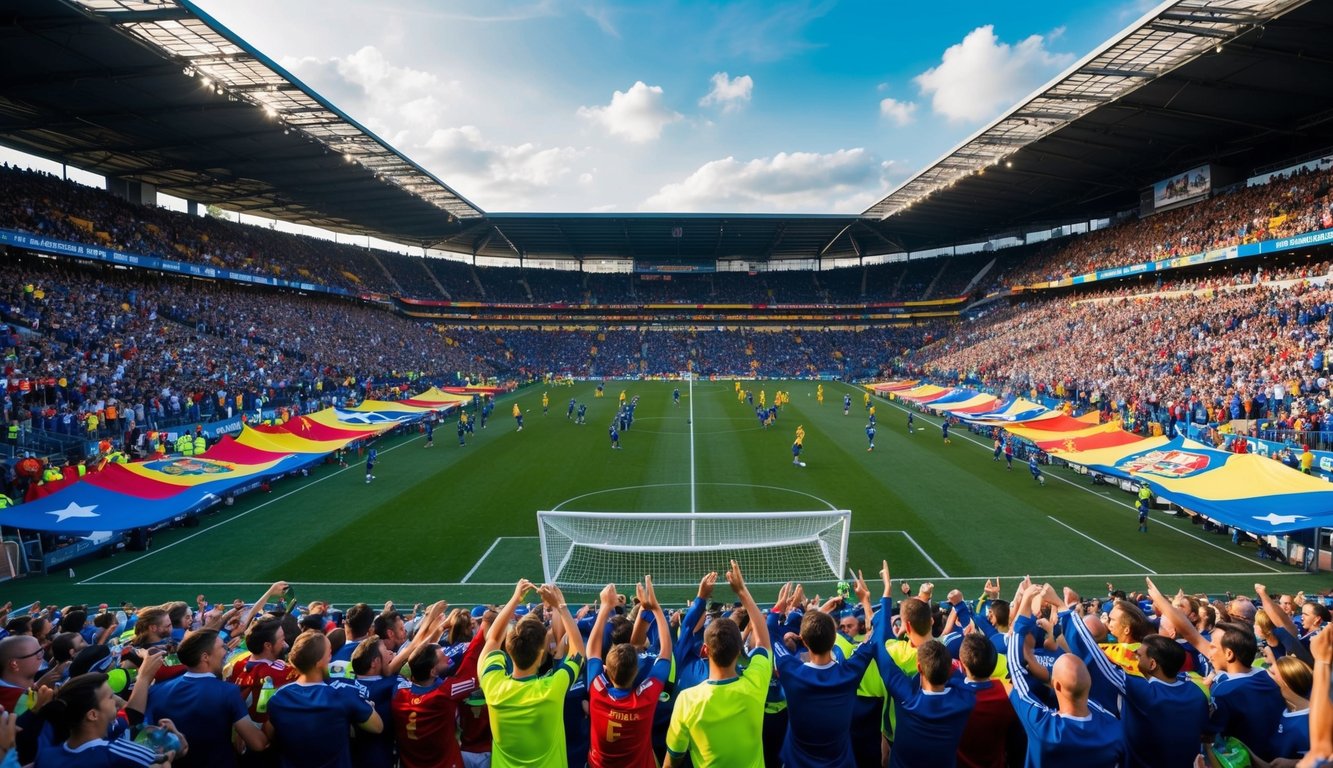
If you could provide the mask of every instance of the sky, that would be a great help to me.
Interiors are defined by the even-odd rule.
[[[706,212],[859,213],[1155,6],[1145,0],[909,3],[797,0],[611,2],[603,0],[196,0],[198,6],[487,212]]]

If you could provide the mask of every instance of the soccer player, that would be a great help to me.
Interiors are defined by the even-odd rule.
[[[581,425],[586,425],[586,404],[579,403],[577,410],[577,413],[575,423]]]
[[[428,448],[433,446],[434,417],[432,416],[425,421],[426,439],[424,447]]]
[[[762,720],[772,671],[771,642],[766,622],[757,619],[761,614],[745,583],[738,564],[733,560],[726,578],[749,616],[757,618],[752,622],[754,647],[743,673],[737,672],[737,662],[744,648],[740,628],[731,618],[716,618],[705,628],[702,652],[709,660],[708,684],[694,686],[680,693],[676,702],[667,736],[667,754],[663,768],[679,766],[683,757],[689,753],[691,764],[699,768],[763,768]]]
[[[1029,470],[1032,476],[1041,486],[1045,486],[1045,479],[1037,459],[1036,451],[1030,454],[1028,465]],[[1145,526],[1142,530],[1146,530]]]
[[[602,650],[606,624],[619,603],[614,584],[607,584],[600,594],[600,608],[588,641],[588,691],[591,738],[588,760],[588,768],[652,768],[656,766],[651,737],[655,708],[670,678],[672,666],[672,639],[669,631],[659,632],[660,650],[647,678],[635,686],[640,667],[637,649],[630,643],[615,644],[607,653],[604,665]],[[651,611],[657,627],[669,627],[667,620],[652,588],[651,576],[645,576],[644,583],[638,586],[640,611]]]
[[[604,382],[598,382],[595,393],[595,398],[600,398],[604,397]]]
[[[518,605],[534,586],[527,579],[522,579],[488,631],[482,651],[481,686],[489,711],[493,741],[493,764],[499,768],[507,766],[557,766],[566,764],[566,740],[563,723],[564,699],[569,688],[578,677],[583,663],[584,641],[558,587],[547,584],[536,588],[544,603],[561,625],[569,645],[569,653],[553,665],[552,671],[542,677],[537,675],[547,652],[547,627],[533,615],[526,616],[509,631],[509,623]]]
[[[782,763],[793,768],[812,766],[855,766],[847,725],[853,716],[857,688],[875,654],[875,645],[867,639],[840,659],[834,652],[835,645],[841,645],[834,620],[829,614],[817,610],[806,613],[800,618],[799,635],[810,657],[804,663],[781,642],[774,645],[774,659],[789,712],[788,726],[781,752]],[[801,615],[799,590],[790,592],[785,585],[768,619],[770,637],[774,635],[779,615],[784,612],[794,616]],[[855,593],[868,602],[870,591],[858,574]],[[880,621],[888,621],[888,614],[880,614]]]
[[[515,403],[512,408],[512,414],[517,426],[517,431],[522,431],[523,427],[523,414],[519,405]]]
[[[849,415],[850,409],[852,403],[852,399],[850,394],[845,394],[843,399],[844,411],[844,416]]]
[[[549,411],[549,399],[548,392],[544,391],[542,397],[542,404],[543,416],[548,415]]]
[[[874,442],[876,431],[876,426],[872,423],[867,423],[865,430],[869,443],[868,452],[873,450],[875,446]]]
[[[1175,630],[1178,637],[1185,640],[1207,658],[1215,670],[1211,691],[1211,717],[1206,732],[1236,737],[1263,760],[1271,760],[1276,754],[1275,740],[1286,707],[1280,688],[1270,675],[1251,669],[1258,648],[1253,627],[1240,622],[1219,622],[1211,633],[1211,641],[1203,637],[1186,615],[1160,592],[1149,578],[1148,591],[1156,610]]]
[[[283,764],[291,766],[304,765],[352,766],[349,728],[353,726],[375,734],[383,731],[383,721],[370,702],[348,689],[334,688],[325,682],[330,656],[330,641],[321,633],[313,630],[302,633],[292,645],[288,661],[298,669],[298,680],[279,689],[269,701],[269,719],[262,732],[271,739],[283,758]]]
[[[941,423],[943,442],[946,444],[952,443],[949,437],[949,429],[950,425],[947,415]]]
[[[1012,471],[1012,465],[1014,454],[1014,440],[1013,436],[1008,436],[1004,442],[1004,454],[1008,471]]]
[[[262,751],[268,747],[270,739],[250,718],[239,688],[221,679],[226,650],[218,631],[204,628],[187,634],[177,650],[177,655],[187,670],[186,674],[150,687],[146,719],[149,723],[169,718],[185,736],[199,765],[222,766],[234,764],[232,741],[233,730],[249,750]]]
[[[465,438],[466,432],[467,431],[465,422],[460,418],[457,424],[456,430],[459,443],[460,446],[466,446]]]
[[[805,435],[805,431],[802,424],[798,426],[795,431],[795,437],[798,442],[803,442]]]
[[[907,413],[907,430],[909,434],[914,434],[914,412],[909,410]]]
[[[802,441],[797,440],[793,442],[791,450],[793,458],[792,463],[799,467],[805,467],[806,463],[801,460],[800,455],[803,449]]]
[[[1151,502],[1152,494],[1151,490],[1146,482],[1141,482],[1137,493],[1136,506],[1138,513],[1138,528],[1139,532],[1147,533],[1147,526],[1148,514]]]
[[[1028,673],[1023,662],[1025,637],[1036,627],[1031,608],[1034,598],[1040,601],[1043,587],[1026,583],[1019,591],[1015,603],[1017,616],[1007,637],[1007,655],[1013,686],[1009,697],[1028,738],[1026,765],[1031,766],[1079,766],[1083,768],[1112,768],[1122,765],[1125,751],[1123,725],[1110,713],[1088,698],[1091,681],[1086,665],[1075,654],[1064,654],[1057,659],[1050,673],[1051,685],[1058,706],[1053,709],[1033,695]]]
[[[871,396],[869,391],[863,392],[863,400],[864,406],[867,411],[871,408]]]
[[[577,402],[575,398],[571,398],[568,405],[567,410],[567,420],[572,418],[576,408]]]
[[[816,395],[817,403],[822,406],[824,399],[824,389],[822,383],[817,385],[817,391]]]
[[[609,435],[612,449],[621,449],[619,442],[619,431],[616,422],[613,421],[609,428]]]
[[[673,389],[672,397],[673,395],[673,404],[678,407],[680,403],[680,391],[678,387]]]
[[[998,462],[1002,454],[1003,446],[1004,442],[999,435],[998,429],[995,438],[994,436],[993,445],[993,461]]]
[[[365,468],[365,481],[368,485],[375,477],[373,474],[373,469],[377,459],[377,448],[371,446],[367,453],[367,458]]]

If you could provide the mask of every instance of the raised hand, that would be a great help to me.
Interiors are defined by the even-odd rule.
[[[882,564],[880,574],[884,588],[883,597],[891,597],[891,591],[892,581],[889,566],[886,560],[882,560]]]
[[[726,575],[727,580],[732,590],[739,596],[745,593],[747,589],[740,567],[736,561],[732,560]]]
[[[645,575],[644,580],[643,587],[645,598],[642,602],[644,608],[650,610],[656,610],[660,608],[660,603],[656,597],[651,575]]]
[[[513,600],[519,602],[531,591],[538,588],[526,578],[521,578],[516,585]]]
[[[787,605],[790,598],[790,591],[792,586],[791,582],[786,582],[780,589],[774,604],[774,609],[780,613],[784,613],[788,610]]]
[[[858,570],[853,585],[853,590],[859,601],[867,601],[870,597],[870,590],[860,570]]]
[[[618,601],[618,595],[616,587],[614,583],[608,583],[601,591],[599,596],[602,608],[610,609],[615,607]]]
[[[718,572],[712,571],[702,577],[699,586],[697,596],[706,600],[711,599],[714,588],[718,578]]]
[[[1063,590],[1064,603],[1066,606],[1071,608],[1080,603],[1081,603],[1081,599],[1077,592],[1068,587],[1064,587]]]

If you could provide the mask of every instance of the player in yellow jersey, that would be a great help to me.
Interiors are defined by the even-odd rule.
[[[818,404],[822,405],[824,398],[824,389],[821,383],[817,387],[817,391],[816,395]]]
[[[758,400],[760,407],[766,407],[766,391],[761,389],[759,393]]]
[[[523,413],[519,405],[515,403],[512,408],[512,413],[517,425],[517,431],[522,431],[523,427]]]
[[[544,392],[542,396],[542,403],[543,415],[547,415],[549,411],[549,400],[548,393]]]

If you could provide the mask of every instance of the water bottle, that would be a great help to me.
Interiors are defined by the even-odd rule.
[[[265,714],[268,710],[268,704],[275,691],[272,677],[264,677],[256,705],[256,712]]]

